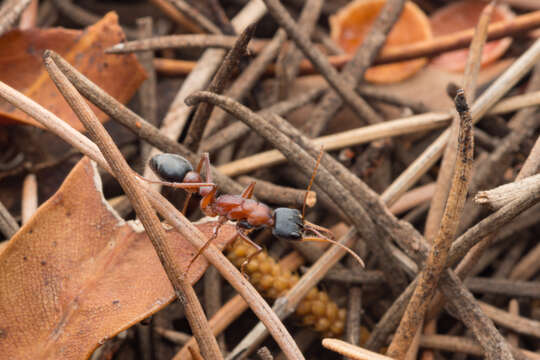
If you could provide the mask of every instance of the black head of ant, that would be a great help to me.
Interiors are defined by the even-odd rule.
[[[324,150],[322,147],[305,194],[302,211],[301,213],[298,209],[286,208],[276,208],[274,211],[274,225],[272,229],[272,234],[278,238],[289,241],[303,241],[326,242],[336,245],[344,249],[358,261],[363,268],[365,265],[361,258],[349,248],[332,239],[333,235],[330,230],[312,223],[305,219],[305,211],[308,194],[313,184]],[[310,233],[316,236],[305,236]],[[328,234],[328,236],[323,235],[322,233]]]

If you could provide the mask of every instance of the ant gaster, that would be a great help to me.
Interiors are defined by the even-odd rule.
[[[302,212],[296,209],[280,207],[273,210],[261,202],[251,199],[256,182],[253,182],[238,195],[224,194],[217,196],[217,186],[212,182],[209,157],[208,153],[204,153],[196,169],[183,157],[175,154],[165,153],[156,155],[150,159],[149,166],[162,181],[154,181],[141,177],[145,181],[171,187],[184,189],[189,192],[182,212],[185,213],[192,194],[197,191],[201,197],[200,207],[205,215],[213,217],[218,216],[218,223],[214,229],[212,237],[200,248],[197,254],[190,262],[188,270],[193,263],[217,236],[220,227],[228,220],[235,221],[238,235],[253,246],[257,250],[245,260],[241,266],[242,274],[244,268],[252,258],[261,252],[262,248],[248,237],[246,232],[253,229],[266,227],[271,228],[273,236],[290,241],[308,241],[327,242],[338,245],[347,251],[363,266],[363,262],[359,256],[347,247],[325,236],[321,232],[332,235],[330,231],[307,221],[304,217],[307,196],[312,184],[323,153],[322,149],[306,192]],[[203,182],[201,172],[203,165],[206,177]],[[304,237],[307,232],[313,233],[317,237]]]

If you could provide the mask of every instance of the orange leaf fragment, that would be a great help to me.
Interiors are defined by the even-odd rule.
[[[386,0],[355,0],[330,17],[331,37],[347,52],[352,54],[361,43],[378,16]],[[432,38],[431,28],[428,19],[421,9],[411,1],[407,1],[400,17],[387,37],[385,47],[410,44],[416,42],[428,40]],[[365,79],[370,82],[377,83],[390,83],[402,81],[412,76],[426,64],[427,59],[422,58],[413,60],[384,65],[375,66],[368,69],[365,74]]]
[[[80,131],[84,128],[50,79],[42,63],[42,54],[44,50],[51,49],[59,53],[90,79],[122,103],[126,103],[132,96],[146,77],[146,73],[133,54],[127,55],[107,55],[103,50],[125,39],[115,13],[109,12],[97,23],[83,31],[60,28],[17,30],[11,31],[0,38],[0,80],[25,94]],[[4,101],[0,101],[0,123],[21,122],[41,127],[37,122],[27,115]],[[91,104],[101,122],[105,122],[109,117]]]
[[[434,36],[441,36],[476,27],[481,14],[483,10],[488,3],[484,1],[466,0],[452,3],[440,9],[431,15],[430,20]],[[462,72],[465,68],[468,56],[468,49],[463,49],[444,53],[434,58],[431,63],[444,70],[455,72]],[[504,54],[512,42],[512,38],[508,37],[502,39],[488,42],[484,45],[481,63],[484,66],[492,63]],[[501,5],[495,7],[490,20],[490,23],[509,20],[515,16],[507,6]]]
[[[5,359],[86,359],[100,343],[161,309],[174,299],[174,292],[154,250],[141,225],[123,220],[116,215],[103,197],[99,175],[94,164],[84,157],[72,171],[56,194],[40,207],[34,216],[11,240],[0,256],[0,352]],[[176,231],[169,230],[167,235],[180,266],[185,269],[197,250]],[[233,225],[223,225],[214,243],[222,247],[237,235]],[[207,267],[207,261],[201,256],[192,266],[188,275],[192,283],[196,282]],[[215,221],[196,225],[207,236],[211,236]]]

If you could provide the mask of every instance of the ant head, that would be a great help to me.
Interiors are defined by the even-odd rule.
[[[193,168],[190,162],[181,156],[174,154],[164,153],[153,156],[148,163],[150,167],[158,177],[165,181],[172,182],[183,182],[187,173],[193,171]]]
[[[297,240],[301,240],[304,228],[303,218],[299,210],[295,209],[287,208],[278,208],[274,210],[274,225],[272,229],[272,234],[277,237],[286,240],[292,241]]]

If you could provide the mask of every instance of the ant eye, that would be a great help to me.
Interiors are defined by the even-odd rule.
[[[149,164],[150,168],[154,171],[155,174],[163,180],[171,182],[182,182],[184,178],[187,173],[194,170],[191,163],[184,158],[178,155],[174,154],[165,153],[156,155],[150,159]]]

